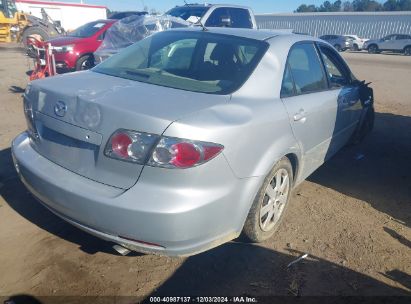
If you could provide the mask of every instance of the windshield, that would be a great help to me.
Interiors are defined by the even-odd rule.
[[[0,11],[4,11],[3,12],[6,18],[13,18],[15,14],[17,11],[14,1],[6,0],[0,0]]]
[[[182,7],[176,7],[170,10],[166,13],[166,15],[170,15],[176,17],[182,18],[182,19],[186,20],[192,16],[198,17],[201,18],[205,14],[208,9],[208,7],[204,6],[192,7],[188,6],[184,6]]]
[[[84,38],[93,36],[96,33],[107,24],[103,21],[95,21],[86,24],[67,34],[67,36],[73,37]]]
[[[94,68],[93,71],[109,75],[151,84],[185,90],[213,94],[229,94],[236,90],[246,81],[261,59],[268,47],[266,42],[232,36],[190,31],[185,32],[177,31],[166,31],[151,36],[138,42],[102,63]]]

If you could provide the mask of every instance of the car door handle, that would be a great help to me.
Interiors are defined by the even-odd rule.
[[[305,122],[306,118],[306,114],[304,110],[305,109],[300,109],[300,111],[298,113],[294,114],[293,118],[296,122],[298,121]]]

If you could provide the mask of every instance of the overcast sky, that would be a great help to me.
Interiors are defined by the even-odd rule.
[[[209,1],[186,1],[189,3],[217,3],[245,5],[253,8],[255,13],[291,12],[295,10],[299,5],[305,3],[318,5],[324,2],[320,0],[309,0],[305,1],[301,0],[248,0],[231,0]],[[141,10],[145,6],[149,7],[149,9],[156,9],[157,11],[164,12],[176,5],[181,5],[185,2],[181,0],[83,0],[83,3],[90,4],[94,4],[107,6],[111,10]],[[61,0],[61,2],[80,2],[80,0]]]

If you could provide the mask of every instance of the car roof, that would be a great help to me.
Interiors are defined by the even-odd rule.
[[[209,4],[211,3],[197,4],[199,3],[191,4],[189,2],[189,4],[178,6],[178,5],[170,9],[170,10],[176,8],[197,8],[199,7],[212,8],[224,7],[235,8],[250,9],[249,7],[240,5],[230,4]]]
[[[263,41],[281,35],[285,36],[288,35],[299,36],[303,36],[294,34],[289,30],[265,30],[251,29],[235,28],[213,27],[207,27],[207,32],[211,33],[234,36]],[[170,29],[167,31],[203,31],[203,28],[200,26],[194,26],[196,27],[180,28]]]

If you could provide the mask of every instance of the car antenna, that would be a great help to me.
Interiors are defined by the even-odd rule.
[[[203,31],[208,31],[208,30],[203,24],[201,21],[201,18],[199,18],[199,20],[197,22],[202,28]],[[184,0],[185,6],[191,7],[190,6],[192,5],[190,4],[186,2],[188,1]]]

